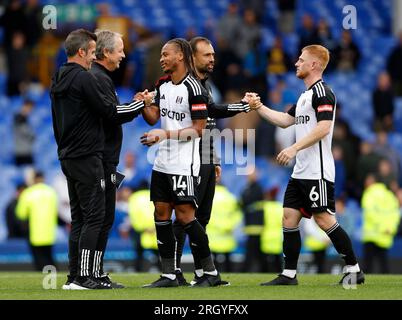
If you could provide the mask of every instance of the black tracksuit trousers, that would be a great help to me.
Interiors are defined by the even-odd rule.
[[[69,242],[69,271],[71,276],[93,276],[93,264],[95,251],[97,247],[99,235],[104,221],[105,213],[105,182],[103,165],[100,157],[94,155],[85,157],[79,158],[61,160],[61,167],[67,179],[70,202],[72,221]]]

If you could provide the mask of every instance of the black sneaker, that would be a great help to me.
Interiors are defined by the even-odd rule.
[[[66,282],[62,287],[63,290],[70,290],[70,286],[73,281],[74,281],[75,277],[76,276],[67,275],[67,280]]]
[[[230,283],[226,281],[222,281],[220,276],[218,272],[218,274],[214,276],[214,275],[207,274],[203,273],[205,274],[191,287],[212,287],[219,286],[230,285]]]
[[[262,283],[261,282],[261,286],[266,286],[283,285],[298,285],[298,281],[296,277],[296,276],[293,278],[288,277],[282,274],[281,273],[278,277],[268,282]]]
[[[170,287],[178,287],[179,285],[177,278],[173,280],[169,278],[162,276],[160,276],[160,278],[152,283],[142,286],[144,288],[153,288]]]
[[[97,280],[110,284],[113,289],[121,289],[126,287],[122,284],[117,282],[113,282],[110,277],[109,274],[103,274],[101,277],[97,278]]]
[[[182,272],[178,270],[175,271],[177,281],[180,287],[181,286],[189,286],[189,284],[184,277],[184,276]]]
[[[193,286],[198,283],[198,282],[202,280],[202,276],[198,276],[195,272],[194,274],[194,277],[192,281],[190,283],[191,286]]]
[[[339,282],[339,284],[343,285],[344,284],[364,284],[365,280],[364,272],[360,271],[356,273],[354,273],[348,272],[344,274],[342,278]]]
[[[105,282],[95,278],[87,277],[76,277],[76,278],[70,285],[70,290],[86,290],[105,289],[112,289],[111,285]]]

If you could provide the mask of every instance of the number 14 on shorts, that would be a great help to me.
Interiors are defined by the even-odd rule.
[[[172,176],[173,184],[173,190],[176,191],[179,187],[179,189],[186,190],[187,188],[186,179],[184,180],[182,175],[178,175],[180,176]]]

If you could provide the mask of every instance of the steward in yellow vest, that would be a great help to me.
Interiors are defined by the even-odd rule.
[[[159,270],[159,258],[155,225],[154,218],[154,206],[150,200],[150,193],[149,189],[143,188],[130,195],[128,202],[128,211],[131,225],[136,233],[139,234],[139,242],[138,238],[135,245],[137,257],[136,260],[136,271],[146,271],[144,255],[144,250],[149,250],[153,255],[153,263]]]
[[[388,250],[392,247],[394,238],[400,221],[400,208],[398,199],[394,193],[386,187],[386,185],[377,181],[373,175],[369,175],[366,180],[366,187],[363,193],[362,200],[363,217],[362,238],[364,245],[364,259],[366,272],[373,272],[373,261],[379,260],[380,269],[381,273],[389,273]]]
[[[305,248],[312,253],[313,256],[312,265],[316,268],[315,273],[325,273],[326,271],[325,267],[326,255],[326,251],[331,242],[329,237],[327,235],[316,223],[314,219],[303,219],[304,243]]]
[[[239,209],[236,197],[223,185],[217,185],[215,189],[215,194],[210,221],[207,227],[207,232],[211,251],[214,255],[216,259],[216,254],[223,254],[225,257],[225,263],[223,266],[221,262],[217,261],[216,260],[217,268],[224,272],[231,272],[230,255],[237,247],[237,241],[234,233],[236,228],[240,223],[243,218]]]
[[[266,266],[264,271],[269,272],[282,272],[282,249],[283,235],[282,228],[283,206],[279,201],[272,201],[263,201],[264,219],[264,227],[262,231],[261,238],[261,251],[265,254],[268,265]]]
[[[23,191],[17,203],[16,212],[17,217],[21,220],[28,220],[29,226],[29,240],[34,260],[35,267],[37,271],[42,271],[43,267],[47,265],[55,265],[52,255],[52,247],[56,240],[56,236],[58,216],[58,201],[56,192],[49,186],[44,183],[44,178],[42,172],[35,172],[34,184]]]

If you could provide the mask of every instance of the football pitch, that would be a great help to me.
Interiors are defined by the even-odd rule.
[[[0,300],[107,300],[373,300],[402,300],[402,275],[366,275],[366,283],[350,289],[346,289],[336,283],[340,280],[340,275],[298,275],[299,282],[298,286],[265,287],[258,284],[269,280],[277,275],[271,274],[242,274],[230,273],[222,275],[222,279],[230,281],[231,286],[210,288],[197,288],[185,287],[152,289],[140,287],[157,279],[160,275],[145,273],[125,273],[113,274],[113,280],[126,284],[126,289],[75,291],[60,290],[66,278],[65,273],[58,273],[52,282],[47,280],[48,285],[55,284],[57,278],[57,289],[43,289],[44,274],[31,272],[0,272]],[[192,273],[185,273],[187,280],[191,281]]]

